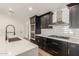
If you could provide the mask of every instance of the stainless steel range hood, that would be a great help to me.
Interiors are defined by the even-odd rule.
[[[58,21],[54,23],[49,25],[50,26],[55,26],[53,25],[60,26],[66,26],[70,24],[67,23],[62,21]]]
[[[70,25],[62,21],[58,21],[55,23],[52,24],[55,25]]]

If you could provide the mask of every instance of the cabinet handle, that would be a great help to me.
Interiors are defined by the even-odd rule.
[[[68,56],[70,53],[70,49],[68,49]]]

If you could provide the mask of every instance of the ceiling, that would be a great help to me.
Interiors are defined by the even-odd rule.
[[[39,15],[49,11],[53,11],[59,8],[61,8],[65,7],[68,3],[0,3],[0,13],[7,15],[8,15],[9,12],[9,8],[12,8],[13,12],[14,12],[13,17],[17,18],[18,19],[22,19],[20,20],[27,19],[29,17],[30,17],[34,15]],[[34,9],[32,11],[28,11],[30,10],[27,8],[32,7]]]

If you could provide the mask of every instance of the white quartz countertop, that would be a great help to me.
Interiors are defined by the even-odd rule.
[[[49,35],[45,35],[39,34],[35,36],[39,36],[48,38],[61,41],[68,42],[72,43],[79,44],[79,37],[70,37],[70,39],[65,39],[53,37],[49,37]]]
[[[23,40],[21,40],[14,42],[10,42],[10,43],[6,41],[5,42],[5,37],[0,37],[0,56],[3,56],[1,55],[6,56],[10,56],[8,55],[13,56],[23,53],[24,52],[25,52],[29,51],[34,48],[37,48],[38,46],[34,44],[27,40],[26,40],[19,37],[21,39]]]

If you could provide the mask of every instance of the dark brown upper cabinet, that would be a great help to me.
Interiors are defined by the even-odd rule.
[[[30,28],[31,32],[31,39],[34,40],[35,40],[35,34],[41,34],[41,25],[40,21],[41,23],[39,16],[35,15],[36,16],[32,16],[30,19],[30,26],[31,30]]]
[[[41,23],[39,16],[36,15],[30,18],[31,31],[33,31],[37,34],[40,34],[41,32],[40,28],[41,30],[41,25],[40,21]]]
[[[79,3],[72,3],[67,5],[69,9],[69,22],[70,28],[79,28]]]
[[[43,14],[39,16],[35,15],[35,16],[30,17],[30,26],[31,30],[30,28],[31,32],[31,39],[35,39],[35,34],[41,34],[41,29],[45,29],[52,28],[52,17],[53,13],[52,12],[48,12],[48,13]]]
[[[41,25],[41,29],[48,29],[52,28],[52,24],[53,18],[52,20],[53,16],[53,13],[51,12],[50,12],[40,15]]]

